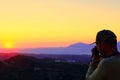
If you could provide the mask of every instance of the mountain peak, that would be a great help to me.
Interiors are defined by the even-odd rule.
[[[69,46],[67,47],[71,48],[84,47],[90,45],[85,43],[80,42],[78,43],[76,43]]]

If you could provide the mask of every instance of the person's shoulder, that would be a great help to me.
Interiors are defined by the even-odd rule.
[[[103,64],[107,63],[111,61],[111,58],[103,58],[101,61],[102,65]]]
[[[118,58],[119,57],[113,56],[112,57],[104,58],[101,60],[101,63],[105,64],[106,63],[107,64],[112,62],[113,61],[117,60]],[[120,58],[119,58],[119,59],[120,59]]]
[[[104,66],[111,65],[117,63],[117,64],[120,63],[120,57],[116,56],[111,56],[113,57],[104,58],[100,61],[100,65],[106,65]]]
[[[106,67],[105,66],[107,67],[110,63],[111,65],[111,58],[104,58],[100,61],[99,65],[102,66]]]

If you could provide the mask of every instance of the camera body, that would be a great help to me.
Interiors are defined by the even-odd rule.
[[[100,57],[99,52],[96,46],[92,49],[92,56]]]

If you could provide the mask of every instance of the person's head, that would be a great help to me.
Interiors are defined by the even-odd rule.
[[[112,53],[113,50],[117,50],[117,38],[115,34],[110,30],[102,30],[98,32],[96,36],[96,45],[102,57],[104,57]]]

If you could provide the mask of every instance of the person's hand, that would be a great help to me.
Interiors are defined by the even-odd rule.
[[[92,53],[92,63],[99,63],[100,59],[99,51],[98,50],[96,46],[94,48],[93,47],[91,51]]]
[[[92,57],[100,57],[99,54],[99,52],[96,46],[94,48],[93,47],[91,51],[92,53]]]

